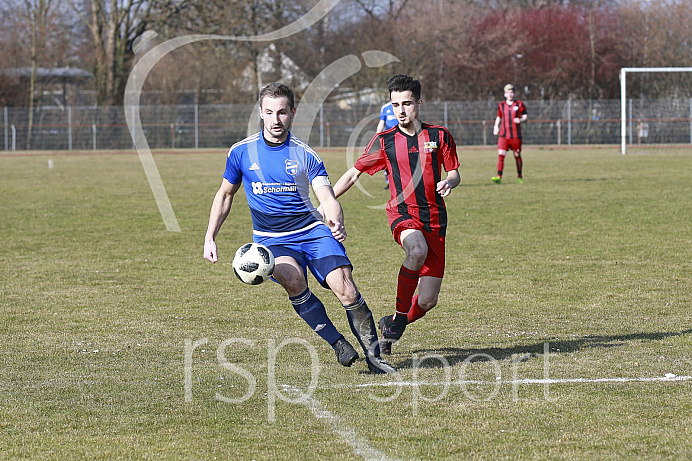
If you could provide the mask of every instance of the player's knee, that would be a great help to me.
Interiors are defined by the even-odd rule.
[[[418,269],[423,265],[427,257],[427,248],[422,246],[417,245],[409,248],[407,252],[407,259],[410,264],[411,265]]]
[[[438,296],[436,294],[435,296],[428,298],[421,299],[419,295],[418,304],[419,306],[422,310],[427,311],[431,309],[437,305],[438,300]]]
[[[330,288],[338,299],[344,304],[351,304],[357,301],[359,293],[351,274],[350,269],[345,266],[333,270],[327,277],[326,281]]]
[[[297,296],[302,293],[307,289],[307,283],[303,277],[295,276],[295,274],[283,273],[278,276],[275,272],[274,276],[275,280],[282,286],[289,296]]]
[[[344,290],[337,294],[337,296],[343,305],[353,304],[357,301],[359,297],[359,293],[357,289],[354,284],[350,284],[346,286],[345,285]]]

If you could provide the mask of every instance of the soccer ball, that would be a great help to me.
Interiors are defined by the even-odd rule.
[[[263,245],[256,243],[248,243],[241,246],[236,252],[232,264],[233,270],[238,279],[247,284],[252,285],[258,285],[270,278],[274,270],[274,257],[270,250]]]

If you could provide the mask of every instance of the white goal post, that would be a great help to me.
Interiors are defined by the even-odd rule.
[[[692,72],[692,67],[626,67],[620,69],[621,101],[621,154],[626,155],[626,137],[627,129],[626,96],[626,75],[628,72],[633,73],[658,72]]]

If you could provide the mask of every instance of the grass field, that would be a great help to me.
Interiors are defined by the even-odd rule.
[[[506,161],[506,185],[491,184],[496,162],[495,149],[460,149],[462,183],[447,200],[450,215],[446,275],[438,307],[409,328],[389,360],[400,370],[399,377],[372,376],[362,360],[348,370],[337,365],[332,352],[297,316],[276,283],[250,287],[238,283],[230,270],[233,251],[251,238],[249,211],[241,195],[219,236],[220,261],[214,266],[201,258],[210,202],[220,183],[226,151],[161,153],[154,155],[182,232],[167,232],[137,155],[44,155],[0,157],[0,310],[0,458],[5,459],[428,459],[690,459],[692,447],[692,148],[660,149],[620,156],[615,146],[555,149],[525,147],[525,184],[515,184],[513,160]],[[381,175],[361,181],[372,198],[354,189],[342,198],[349,235],[346,245],[355,267],[355,279],[377,318],[392,311],[396,276],[404,254],[392,240],[381,205],[387,200]],[[312,283],[313,290],[323,300],[337,327],[352,340],[345,315],[334,296]],[[334,181],[347,167],[343,150],[320,150]]]

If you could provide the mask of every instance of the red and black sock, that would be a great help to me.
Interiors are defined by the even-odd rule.
[[[398,277],[398,281],[396,303],[396,313],[406,316],[411,307],[413,297],[418,285],[419,277],[419,271],[414,271],[407,268],[402,265]]]
[[[497,169],[497,173],[499,177],[502,177],[504,166],[505,155],[500,155],[498,156]]]
[[[414,296],[412,306],[407,315],[407,323],[410,324],[424,316],[427,312],[420,307],[418,303],[418,296]]]
[[[522,178],[522,171],[523,163],[521,155],[519,155],[519,154],[515,156],[516,165],[517,169],[517,173],[519,178]]]

